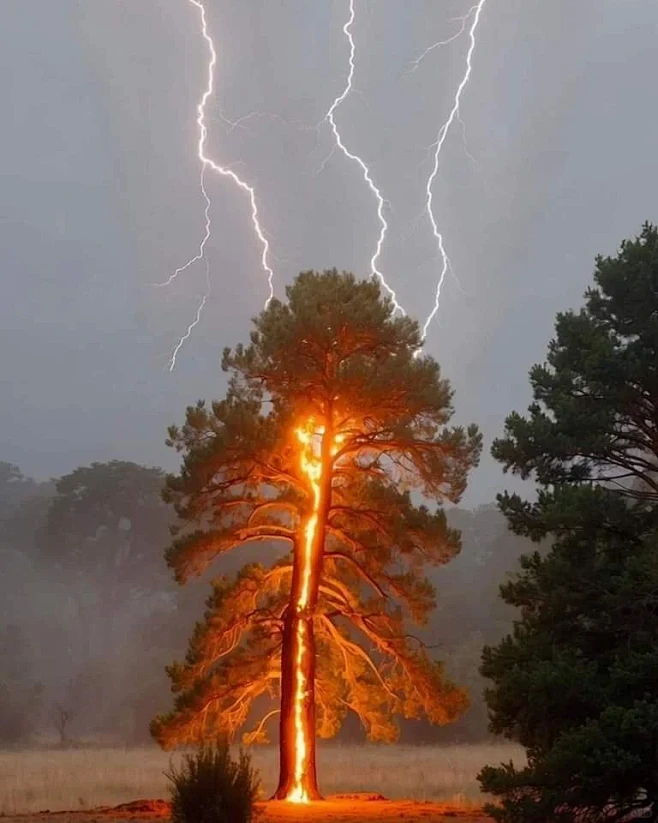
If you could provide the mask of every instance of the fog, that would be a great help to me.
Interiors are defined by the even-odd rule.
[[[47,728],[52,704],[79,701],[78,735],[120,728],[125,739],[142,737],[155,704],[169,705],[163,667],[182,652],[205,589],[182,595],[167,581],[130,596],[112,611],[111,633],[87,618],[103,598],[103,585],[84,575],[71,584],[60,561],[44,552],[41,537],[55,478],[96,461],[122,460],[173,470],[178,459],[165,445],[166,431],[198,397],[221,397],[226,383],[219,364],[222,348],[248,338],[250,318],[261,310],[268,291],[244,193],[227,180],[207,175],[213,231],[206,248],[213,291],[172,373],[166,368],[174,347],[194,317],[205,286],[205,266],[193,265],[165,289],[154,286],[196,254],[205,228],[197,152],[196,106],[205,83],[208,57],[193,4],[160,0],[5,0],[0,6],[0,99],[4,114],[0,158],[0,241],[3,251],[0,309],[0,462],[17,465],[32,482],[2,511],[2,576],[0,626],[19,626],[3,636],[4,659],[17,659],[16,684],[39,704],[39,729]],[[477,422],[485,434],[485,450],[456,518],[495,518],[474,528],[452,574],[487,593],[464,634],[441,638],[447,649],[463,649],[472,673],[482,637],[492,643],[509,623],[509,614],[494,618],[497,584],[522,550],[487,506],[510,483],[487,453],[507,414],[529,403],[528,368],[543,358],[557,311],[580,305],[597,254],[610,254],[646,220],[656,220],[658,112],[654,103],[658,58],[658,7],[653,0],[487,0],[479,27],[472,71],[457,121],[446,142],[434,190],[436,213],[452,265],[426,345],[455,388],[455,423]],[[349,51],[342,29],[349,11],[346,0],[207,2],[208,25],[218,49],[215,96],[208,103],[208,153],[253,184],[271,251],[277,296],[300,270],[338,267],[367,277],[378,229],[374,199],[357,167],[332,148],[331,132],[323,117],[346,83]],[[387,202],[389,230],[379,265],[407,311],[423,322],[433,301],[440,264],[424,207],[432,144],[449,112],[466,62],[467,36],[434,50],[411,72],[412,62],[432,43],[456,33],[470,1],[381,0],[356,3],[354,90],[335,114],[346,145],[366,159]],[[127,713],[108,698],[138,678],[143,685]],[[108,696],[104,719],[78,696],[102,688]],[[454,734],[483,735],[484,719],[477,719]],[[160,564],[163,545],[153,538],[149,559]],[[110,659],[114,680],[96,666]],[[500,537],[496,561],[485,560]]]
[[[129,492],[142,491],[142,506],[130,509],[104,466],[95,469],[101,488],[106,489],[106,527],[87,499],[83,508],[70,507],[68,518],[52,517],[66,495],[47,484],[41,486],[26,481],[0,482],[0,562],[3,571],[0,589],[0,657],[3,667],[0,682],[0,746],[18,744],[143,744],[149,742],[149,724],[156,712],[169,710],[172,698],[164,667],[184,658],[188,639],[196,621],[201,619],[211,576],[234,573],[245,562],[270,563],[278,548],[263,543],[219,558],[202,578],[180,587],[173,582],[162,559],[170,516],[154,489],[147,493],[149,476],[145,471]],[[477,742],[488,738],[487,719],[478,667],[483,643],[495,643],[511,626],[512,610],[498,599],[498,585],[532,544],[507,532],[505,520],[493,505],[474,510],[452,509],[449,523],[463,532],[462,551],[451,562],[428,573],[439,591],[438,606],[428,625],[417,631],[446,663],[450,674],[471,692],[471,707],[459,722],[435,729],[424,721],[401,721],[401,742]],[[363,735],[355,717],[349,717],[338,737],[342,742],[362,740]],[[120,465],[122,484],[129,485],[130,465]],[[119,528],[111,529],[121,511],[126,516]],[[68,720],[62,730],[57,725],[65,712]]]

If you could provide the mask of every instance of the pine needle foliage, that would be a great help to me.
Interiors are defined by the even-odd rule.
[[[506,469],[523,478],[533,476],[540,488],[535,500],[525,500],[518,494],[499,495],[499,504],[513,532],[544,544],[543,550],[521,558],[521,570],[500,589],[503,600],[519,610],[514,630],[496,646],[484,648],[481,673],[492,681],[487,696],[492,730],[524,745],[529,765],[519,770],[511,764],[484,768],[479,777],[483,789],[499,801],[490,814],[501,823],[590,822],[658,819],[658,379],[658,228],[646,223],[638,237],[624,241],[615,257],[597,258],[593,284],[580,311],[559,313],[545,363],[534,366],[530,373],[533,400],[525,416],[514,412],[507,418],[504,436],[493,443],[493,455]]]
[[[172,713],[156,718],[151,731],[163,747],[208,740],[221,733],[231,737],[249,721],[244,741],[267,740],[266,723],[277,709],[254,721],[254,704],[276,706],[281,697],[282,658],[295,566],[313,499],[308,481],[301,470],[295,426],[311,417],[325,428],[326,437],[340,433],[340,446],[327,459],[324,504],[319,521],[323,537],[309,613],[315,644],[314,698],[317,734],[333,737],[349,710],[357,715],[370,740],[389,741],[397,738],[396,714],[411,718],[425,716],[439,725],[456,719],[468,705],[464,691],[452,683],[411,627],[425,623],[437,597],[427,569],[448,562],[460,549],[459,533],[448,527],[442,503],[459,501],[469,472],[479,458],[481,439],[476,427],[450,427],[453,395],[434,358],[419,353],[422,342],[417,322],[396,315],[376,283],[332,270],[302,272],[287,290],[287,301],[274,300],[254,321],[250,344],[224,351],[223,368],[230,375],[225,399],[189,407],[183,427],[171,427],[169,443],[184,455],[180,474],[169,478],[165,498],[174,505],[180,522],[165,556],[179,583],[201,573],[219,556],[247,543],[262,542],[272,551],[272,563],[246,565],[235,577],[216,577],[203,620],[196,625],[185,660],[168,668],[176,701]]]

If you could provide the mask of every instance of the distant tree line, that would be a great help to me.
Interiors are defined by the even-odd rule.
[[[118,742],[145,742],[155,709],[167,710],[171,698],[164,668],[183,653],[194,623],[201,618],[210,576],[237,572],[244,558],[228,554],[205,578],[180,588],[172,579],[162,556],[168,541],[171,513],[160,497],[165,473],[128,462],[115,461],[82,467],[57,480],[41,483],[25,477],[16,466],[0,462],[0,561],[4,570],[0,580],[0,743],[23,742],[41,733],[66,742],[103,736]],[[481,645],[495,643],[510,628],[513,611],[498,598],[497,586],[530,543],[508,532],[503,518],[492,504],[472,511],[453,507],[448,516],[450,525],[462,531],[463,550],[448,564],[432,572],[439,595],[437,608],[421,635],[445,663],[451,677],[469,690],[471,707],[458,722],[438,729],[423,721],[402,721],[401,738],[404,742],[475,741],[490,738],[483,696],[484,682],[478,671]],[[250,562],[264,561],[273,549],[265,544],[247,550]],[[348,722],[339,739],[363,740],[358,723]]]

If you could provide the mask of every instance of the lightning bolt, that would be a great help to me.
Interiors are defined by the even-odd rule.
[[[269,119],[283,124],[286,126],[291,126],[303,129],[312,130],[314,126],[310,126],[300,120],[290,120],[277,113],[257,110],[254,110],[242,116],[236,120],[232,120],[220,111],[216,119],[223,123],[227,128],[227,134],[229,135],[236,129],[248,130],[244,124],[252,120]]]
[[[384,213],[386,202],[379,189],[374,182],[369,168],[362,158],[348,150],[342,139],[334,117],[336,110],[347,97],[353,89],[353,79],[355,71],[355,56],[356,46],[351,30],[355,17],[354,0],[350,0],[349,7],[349,18],[342,29],[349,43],[350,50],[349,57],[349,70],[345,86],[341,94],[336,97],[321,122],[328,122],[330,126],[337,148],[350,160],[354,162],[360,167],[364,179],[377,201],[377,213],[380,229],[374,253],[370,261],[371,277],[377,277],[391,299],[395,310],[405,314],[404,310],[399,303],[395,292],[387,282],[382,272],[378,267],[378,262],[388,229],[388,225]],[[329,155],[320,168],[322,170],[331,155]]]
[[[200,189],[205,202],[205,232],[196,255],[174,271],[166,281],[158,285],[168,287],[178,276],[204,257],[206,244],[211,235],[210,200],[205,187],[205,173],[208,168],[220,176],[228,178],[248,195],[250,204],[253,229],[262,248],[261,259],[261,267],[267,275],[268,295],[265,304],[266,308],[274,295],[273,284],[274,273],[269,263],[269,243],[262,228],[260,221],[255,189],[235,173],[231,168],[218,164],[206,154],[207,127],[205,110],[207,101],[214,93],[214,71],[217,60],[217,54],[213,40],[208,31],[205,8],[201,0],[188,0],[199,11],[202,37],[206,42],[209,54],[209,61],[207,67],[207,85],[197,106],[197,124],[199,129],[198,156],[201,163]],[[199,304],[195,318],[177,344],[169,362],[169,372],[174,369],[178,352],[200,321],[202,312],[210,293],[208,288]]]
[[[201,315],[211,292],[210,269],[208,260],[206,258],[206,281],[207,287],[198,306],[195,318],[189,325],[186,331],[181,337],[173,351],[170,361],[169,370],[172,371],[175,367],[177,356],[181,348],[191,335],[194,329],[199,323],[201,319]]]
[[[462,19],[465,27],[467,21],[472,15],[472,21],[469,31],[470,43],[466,59],[466,69],[455,95],[452,108],[447,119],[440,129],[434,147],[434,160],[432,169],[426,184],[426,209],[437,244],[438,252],[442,261],[442,267],[436,289],[434,305],[423,326],[422,337],[426,338],[428,329],[439,309],[441,291],[446,275],[451,268],[451,264],[445,249],[443,236],[439,229],[433,209],[433,196],[432,187],[438,173],[441,152],[445,143],[447,136],[455,120],[460,118],[460,107],[462,94],[469,81],[472,71],[472,59],[476,44],[476,34],[486,0],[479,0]],[[414,63],[418,64],[430,51],[442,43],[437,43],[425,50]]]
[[[457,21],[461,23],[460,29],[454,34],[445,40],[439,41],[432,44],[421,53],[419,57],[410,62],[411,67],[407,73],[409,74],[415,72],[418,68],[423,60],[433,51],[437,48],[448,45],[459,38],[465,31],[468,20],[477,7],[473,5],[466,14],[461,17],[453,18],[453,22]]]

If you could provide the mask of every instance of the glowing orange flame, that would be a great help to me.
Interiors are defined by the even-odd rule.
[[[324,433],[324,427],[315,427],[311,418],[305,426],[297,429],[296,434],[302,446],[301,459],[301,468],[310,481],[313,495],[313,503],[312,512],[304,529],[304,538],[300,562],[301,584],[296,607],[297,616],[301,615],[307,607],[309,601],[313,546],[318,520],[318,511],[320,500],[320,483],[322,475],[322,459],[315,454],[314,441]],[[287,798],[290,802],[307,803],[310,799],[303,780],[308,766],[308,749],[303,720],[303,706],[307,693],[307,683],[302,664],[307,647],[307,623],[301,619],[297,624],[294,699],[295,753],[293,786]]]
[[[301,458],[301,469],[310,481],[313,497],[312,511],[304,529],[304,538],[300,562],[301,582],[296,608],[296,616],[301,616],[309,604],[314,544],[318,522],[318,514],[320,503],[322,477],[324,468],[321,455],[317,453],[316,446],[320,445],[325,430],[323,426],[316,426],[312,418],[307,421],[306,425],[295,430],[297,437],[302,445]],[[299,620],[297,624],[294,696],[294,710],[295,744],[293,786],[286,799],[291,802],[306,803],[311,800],[304,784],[304,778],[308,770],[308,760],[309,748],[303,718],[303,705],[308,693],[306,677],[303,668],[303,659],[308,647],[307,637],[308,625],[305,620]],[[339,444],[344,438],[340,435],[334,435],[332,442],[332,454],[336,453]]]

